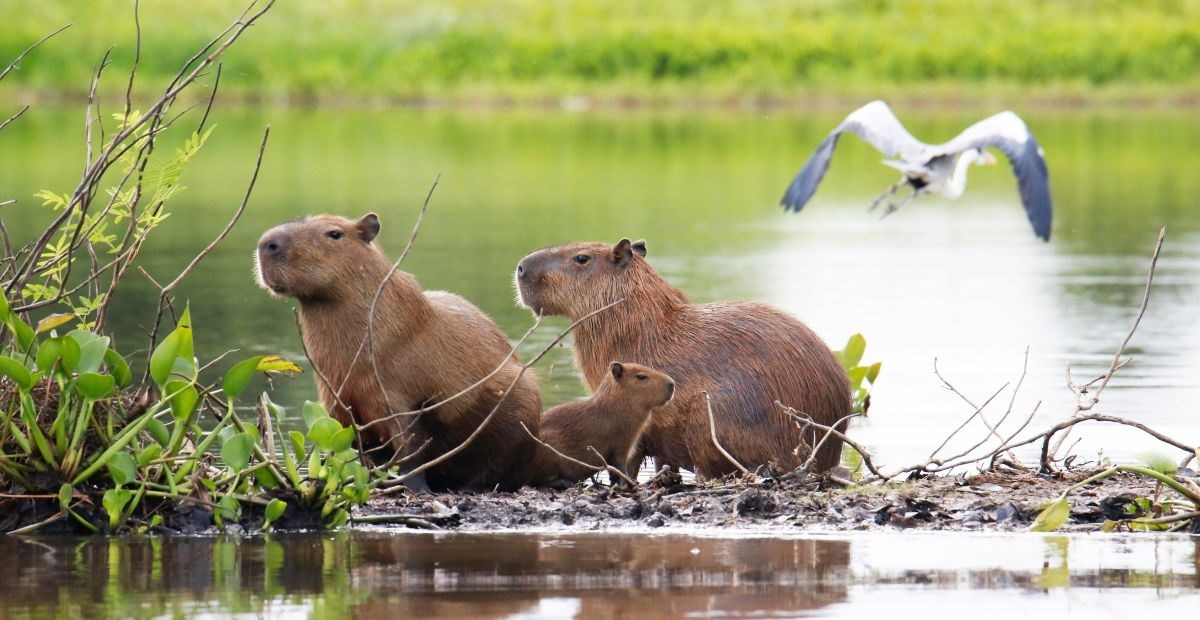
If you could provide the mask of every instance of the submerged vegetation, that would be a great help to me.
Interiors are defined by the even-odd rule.
[[[1084,10],[1077,2],[933,1],[834,0],[823,2],[680,0],[650,3],[583,0],[551,3],[527,0],[437,2],[337,0],[317,3],[287,3],[257,29],[254,46],[238,50],[226,58],[226,91],[244,96],[306,100],[516,99],[578,95],[624,99],[717,99],[904,94],[921,84],[926,95],[961,98],[965,84],[978,96],[1031,92],[1052,96],[1187,94],[1200,85],[1200,1],[1160,0],[1151,2],[1091,1]],[[23,90],[47,93],[81,92],[97,55],[113,40],[132,40],[131,3],[121,0],[41,2],[36,12],[17,1],[2,0],[0,14],[6,15],[0,57],[11,57],[60,23],[74,22],[76,31],[35,60],[15,80]],[[146,52],[140,69],[148,77],[169,77],[183,57],[179,50],[193,48],[243,4],[238,0],[192,3],[174,0],[142,4]],[[117,68],[128,68],[135,51],[128,45],[112,50]],[[185,6],[188,19],[174,19]]]

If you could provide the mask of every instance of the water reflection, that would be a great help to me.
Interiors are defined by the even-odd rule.
[[[335,617],[623,617],[848,615],[874,613],[880,591],[921,599],[930,591],[975,592],[986,597],[997,591],[1058,592],[1094,603],[1124,589],[1145,590],[1138,598],[1196,602],[1198,540],[1178,537],[993,537],[967,534],[871,535],[855,538],[714,538],[682,535],[608,534],[404,534],[372,531],[329,535],[293,535],[241,540],[224,538],[0,539],[0,549],[13,567],[0,585],[0,612],[7,617],[52,615],[156,617],[200,613]],[[1062,599],[1046,596],[1045,605]]]

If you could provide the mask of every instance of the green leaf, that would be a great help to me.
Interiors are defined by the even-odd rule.
[[[258,469],[254,471],[254,477],[255,479],[263,489],[277,489],[283,484],[270,469]]]
[[[134,497],[134,493],[127,489],[114,488],[105,492],[102,498],[102,504],[109,517],[109,525],[110,529],[115,529],[120,525],[125,508]]]
[[[1065,495],[1045,505],[1042,510],[1037,516],[1033,524],[1029,527],[1029,531],[1036,532],[1046,532],[1055,531],[1066,522],[1070,514],[1070,508]]]
[[[70,374],[76,368],[81,356],[81,349],[75,340],[63,337],[49,338],[40,345],[36,358],[37,367],[44,373],[49,373],[53,368],[63,374]]]
[[[148,421],[145,429],[155,441],[164,447],[170,440],[170,433],[164,423],[156,418],[154,418]]]
[[[163,446],[158,444],[150,444],[137,455],[137,464],[140,468],[144,468],[148,466],[162,454],[163,450]]]
[[[22,391],[27,392],[32,389],[35,382],[33,376],[24,365],[9,357],[0,357],[0,376],[5,376],[12,380],[18,387]]]
[[[194,358],[190,313],[190,308],[184,311],[176,327],[155,349],[150,358],[150,372],[152,377],[160,386],[166,383],[171,376],[172,371],[175,366],[176,359],[182,359],[190,363]]]
[[[33,329],[14,313],[9,311],[3,321],[16,335],[16,339],[19,349],[23,352],[30,351],[33,347],[36,341],[36,335]]]
[[[1177,464],[1169,457],[1160,452],[1149,453],[1138,454],[1138,457],[1147,467],[1164,475],[1173,476],[1177,471]]]
[[[99,400],[108,397],[114,393],[116,386],[114,376],[89,372],[80,375],[75,381],[75,390],[85,398],[91,400]]]
[[[336,528],[346,524],[349,520],[349,513],[344,509],[340,508],[333,512],[331,517],[327,521],[327,527],[332,528]]]
[[[275,498],[269,502],[265,510],[265,517],[267,522],[271,523],[283,516],[287,508],[287,503],[281,499]]]
[[[91,332],[82,330],[73,330],[66,335],[76,341],[81,349],[81,356],[77,370],[81,373],[99,371],[106,355],[110,341],[108,337],[101,337]]]
[[[845,368],[849,369],[858,366],[866,347],[866,343],[865,339],[859,332],[850,337],[842,354],[842,361]]]
[[[848,370],[848,375],[852,389],[858,389],[866,375],[868,370],[866,367],[856,366]]]
[[[236,471],[244,469],[248,466],[250,457],[253,451],[254,443],[254,438],[248,433],[237,433],[223,443],[221,450],[221,457],[225,464]]]
[[[330,417],[323,405],[312,401],[306,401],[303,407],[303,416],[306,428],[311,429],[317,420]]]
[[[60,487],[58,494],[58,498],[61,510],[65,512],[69,511],[70,504],[73,494],[73,487],[68,483],[63,483]]]
[[[131,384],[132,380],[132,374],[127,363],[121,355],[113,349],[109,348],[104,353],[104,362],[108,369],[115,379],[118,386],[124,388]]]
[[[267,393],[263,392],[260,396],[260,404],[269,414],[275,421],[277,425],[283,423],[285,419],[286,410],[282,407],[272,401]]]
[[[173,380],[168,383],[164,389],[164,393],[173,394],[170,399],[169,404],[172,410],[172,414],[177,423],[185,423],[195,409],[199,401],[199,395],[195,386],[181,380]]]
[[[866,379],[869,383],[873,384],[878,376],[881,369],[881,362],[876,362],[869,367],[866,375]]]
[[[0,322],[7,322],[12,313],[10,304],[2,292],[0,292]]]
[[[296,456],[297,459],[303,459],[306,453],[305,446],[305,437],[299,432],[294,430],[289,432],[289,438],[291,442],[293,452]]]
[[[350,427],[345,427],[333,434],[329,451],[336,453],[348,449],[352,444],[355,437],[355,433],[354,429]]]
[[[240,504],[234,496],[230,495],[225,495],[218,501],[214,516],[218,517],[224,521],[236,521],[240,512]]]
[[[36,334],[41,334],[49,331],[66,324],[76,319],[75,314],[65,313],[55,313],[47,316],[38,322],[35,331]]]
[[[110,475],[117,486],[122,486],[136,480],[137,475],[137,464],[132,455],[126,452],[117,452],[111,457],[107,463]]]
[[[263,356],[258,356],[243,361],[232,367],[226,374],[222,384],[222,389],[228,399],[231,401],[240,395],[254,375]]]
[[[314,442],[320,449],[330,453],[334,444],[334,437],[339,431],[344,430],[341,424],[329,417],[324,417],[315,421],[309,431],[308,438]]]

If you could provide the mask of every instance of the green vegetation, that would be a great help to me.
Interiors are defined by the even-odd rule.
[[[1193,483],[1176,479],[1177,467],[1167,456],[1153,455],[1144,458],[1145,466],[1131,465],[1115,465],[1066,488],[1059,497],[1043,506],[1029,530],[1036,532],[1047,532],[1056,530],[1066,523],[1070,515],[1070,507],[1066,498],[1072,491],[1121,472],[1126,472],[1156,480],[1156,485],[1153,497],[1137,497],[1124,507],[1128,517],[1118,520],[1106,520],[1103,525],[1104,532],[1125,529],[1132,531],[1194,531],[1193,522],[1200,517],[1200,489]],[[1164,487],[1174,491],[1173,495],[1162,496]]]
[[[746,99],[778,97],[912,95],[911,86],[922,85],[930,96],[962,99],[967,84],[975,96],[1146,95],[1193,92],[1200,83],[1200,0],[1051,2],[826,0],[817,2],[706,0],[627,1],[449,0],[445,2],[332,0],[282,3],[254,30],[254,43],[227,54],[222,79],[224,91],[242,96],[306,100],[533,99],[581,95],[616,99]],[[82,96],[102,51],[114,43],[114,69],[128,70],[134,53],[132,0],[46,1],[33,10],[19,0],[0,0],[0,57],[11,58],[34,41],[67,22],[75,25],[25,61],[23,70],[11,78],[25,91]],[[165,0],[142,3],[143,52],[139,71],[145,84],[157,84],[172,75],[182,60],[244,7],[242,0],[217,0],[201,3]]]
[[[352,447],[355,432],[332,419],[321,406],[309,403],[304,410],[305,433],[285,430],[284,411],[264,396],[258,428],[242,421],[233,406],[255,373],[299,372],[294,364],[273,356],[256,356],[231,367],[219,387],[200,384],[189,309],[183,312],[174,331],[164,338],[150,356],[149,372],[161,398],[142,405],[126,360],[109,346],[110,339],[80,328],[59,337],[55,329],[76,319],[70,314],[52,315],[32,328],[0,296],[0,322],[14,335],[12,348],[0,361],[0,420],[0,472],[7,500],[27,503],[14,509],[28,516],[13,531],[31,531],[69,517],[89,532],[155,528],[174,518],[178,508],[206,511],[219,528],[229,523],[261,523],[264,528],[287,519],[305,526],[338,526],[349,520],[349,507],[366,502],[374,480]],[[201,426],[201,412],[207,408],[214,413],[215,425]]]
[[[835,356],[848,373],[853,401],[853,414],[866,416],[870,406],[870,390],[877,378],[881,369],[882,362],[875,362],[865,366],[860,363],[866,347],[866,340],[861,334],[857,333],[850,337],[842,350],[833,352]]]

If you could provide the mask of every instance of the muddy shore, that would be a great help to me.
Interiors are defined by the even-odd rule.
[[[632,490],[600,484],[584,484],[561,490],[526,488],[514,493],[472,493],[406,494],[378,497],[355,514],[355,523],[389,524],[393,527],[466,531],[553,529],[573,531],[638,528],[709,530],[763,529],[839,531],[916,529],[971,531],[1017,531],[1027,529],[1043,505],[1059,496],[1067,487],[1100,470],[1091,470],[1044,477],[1028,471],[989,472],[966,475],[929,477],[897,483],[836,488],[817,480],[766,479],[753,482],[730,480],[696,484],[677,479],[663,483],[653,482]],[[1099,531],[1106,520],[1118,521],[1157,516],[1138,507],[1137,499],[1167,497],[1151,480],[1123,472],[1070,493],[1071,515],[1062,531]],[[1197,519],[1191,520],[1191,533],[1200,533]]]

